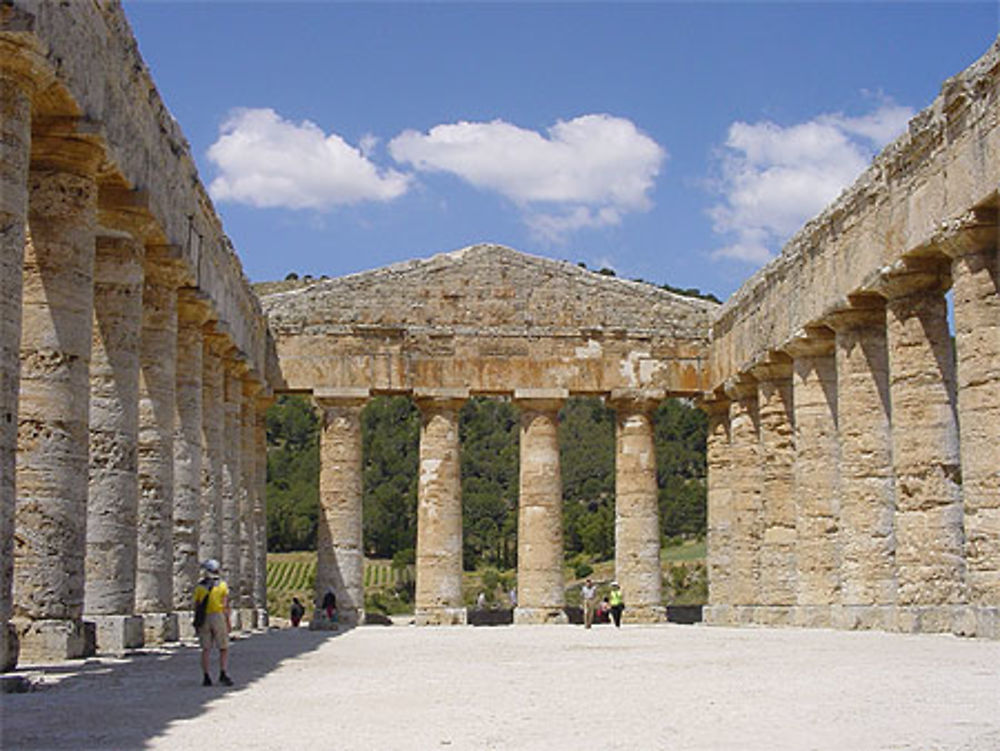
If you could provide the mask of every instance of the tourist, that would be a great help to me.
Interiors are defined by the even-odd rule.
[[[510,605],[512,609],[516,608],[517,604],[517,597],[516,588],[512,587],[509,592],[509,597]]]
[[[291,606],[290,613],[291,622],[293,627],[298,627],[305,612],[304,606],[297,597],[293,597],[293,601]]]
[[[322,601],[321,606],[325,613],[327,619],[332,623],[336,621],[336,598],[332,587],[327,589]]]
[[[221,577],[219,563],[214,559],[208,559],[200,565],[206,573],[195,589],[194,598],[196,612],[199,608],[199,603],[205,602],[204,609],[205,617],[198,629],[198,636],[201,649],[201,664],[203,672],[203,686],[212,686],[212,681],[209,675],[210,652],[213,644],[218,648],[220,665],[219,682],[227,686],[234,685],[227,673],[229,644],[230,618],[231,613],[228,597],[228,585]]]
[[[605,596],[597,608],[595,616],[597,623],[609,623],[610,604],[607,596]]]
[[[617,581],[612,581],[609,598],[611,614],[616,628],[620,628],[622,611],[624,610],[624,606],[622,594]]]
[[[479,610],[485,609],[486,605],[486,597],[484,592],[480,591],[477,597],[476,605]]]
[[[596,595],[596,588],[593,584],[589,576],[581,588],[581,594],[583,606],[583,611],[584,625],[587,629],[591,628],[594,616]]]

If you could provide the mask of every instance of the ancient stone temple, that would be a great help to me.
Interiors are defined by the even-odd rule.
[[[711,392],[703,403],[710,415],[709,538],[710,604],[705,617],[713,624],[770,624],[953,633],[1000,638],[1000,310],[997,215],[1000,180],[1000,47],[996,43],[979,61],[944,84],[940,95],[840,198],[790,240],[780,256],[750,279],[722,308],[712,326]],[[954,333],[949,329],[948,294],[953,307]]]
[[[156,91],[118,2],[13,0],[0,10],[0,668],[174,640],[190,625],[189,604],[201,559],[221,560],[239,628],[266,623],[265,410],[276,391],[310,393],[322,415],[318,590],[333,587],[346,622],[363,622],[361,409],[374,394],[407,394],[420,410],[416,619],[419,624],[464,624],[461,590],[462,510],[458,414],[474,394],[512,399],[521,414],[517,623],[562,622],[564,597],[558,410],[573,395],[600,396],[616,411],[616,569],[633,623],[663,620],[652,411],[667,396],[691,396],[708,412],[709,623],[951,632],[1000,639],[1000,271],[997,252],[1000,173],[1000,44],[943,86],[941,94],[850,188],[722,306],[489,244],[342,278],[300,284],[256,298],[200,180],[187,144]]]
[[[234,594],[237,622],[250,628],[265,616],[262,538],[256,527],[262,517],[262,414],[273,391],[272,345],[261,310],[198,176],[184,138],[161,102],[117,3],[20,3],[0,6],[0,524],[0,629],[3,665],[73,657],[174,640],[190,625],[190,602],[201,556],[221,559]]]
[[[617,413],[616,498],[616,569],[630,602],[627,617],[633,622],[662,620],[659,522],[651,413],[666,396],[697,396],[707,387],[708,329],[716,303],[684,297],[648,285],[606,277],[569,264],[526,255],[501,246],[481,245],[365,273],[310,283],[263,297],[286,389],[311,393],[322,412],[318,591],[332,585],[350,620],[363,618],[360,411],[373,394],[411,394],[421,412],[416,569],[416,621],[423,624],[464,624],[466,615],[461,595],[462,545],[458,413],[471,394],[512,398],[521,412],[518,553],[518,604],[515,623],[564,622],[562,512],[557,415],[565,400],[574,395],[604,396]]]

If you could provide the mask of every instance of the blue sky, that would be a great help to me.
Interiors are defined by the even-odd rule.
[[[276,2],[127,2],[125,8],[158,88],[191,143],[200,171],[251,280],[281,279],[288,273],[338,276],[487,241],[539,255],[614,269],[619,276],[700,289],[726,297],[859,173],[884,143],[903,130],[908,117],[931,102],[943,81],[982,55],[1000,31],[997,2],[789,3],[342,3]]]

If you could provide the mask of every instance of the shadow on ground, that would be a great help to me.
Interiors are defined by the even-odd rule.
[[[254,634],[231,643],[229,672],[236,684],[231,688],[201,686],[200,651],[195,645],[179,645],[161,650],[143,650],[122,659],[99,658],[50,666],[18,666],[31,678],[36,689],[26,693],[0,695],[0,749],[141,749],[173,723],[199,716],[209,703],[229,693],[237,693],[277,668],[283,661],[309,653],[344,632],[283,629]],[[212,679],[217,678],[217,652],[212,654]]]

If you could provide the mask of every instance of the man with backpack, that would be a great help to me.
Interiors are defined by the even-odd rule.
[[[220,576],[220,565],[215,559],[209,559],[200,564],[205,574],[194,591],[195,613],[195,625],[201,649],[201,662],[203,673],[203,686],[212,686],[212,681],[209,674],[210,653],[213,643],[218,647],[220,664],[219,682],[226,686],[234,685],[227,673],[230,623],[230,608],[228,598],[228,586]]]

